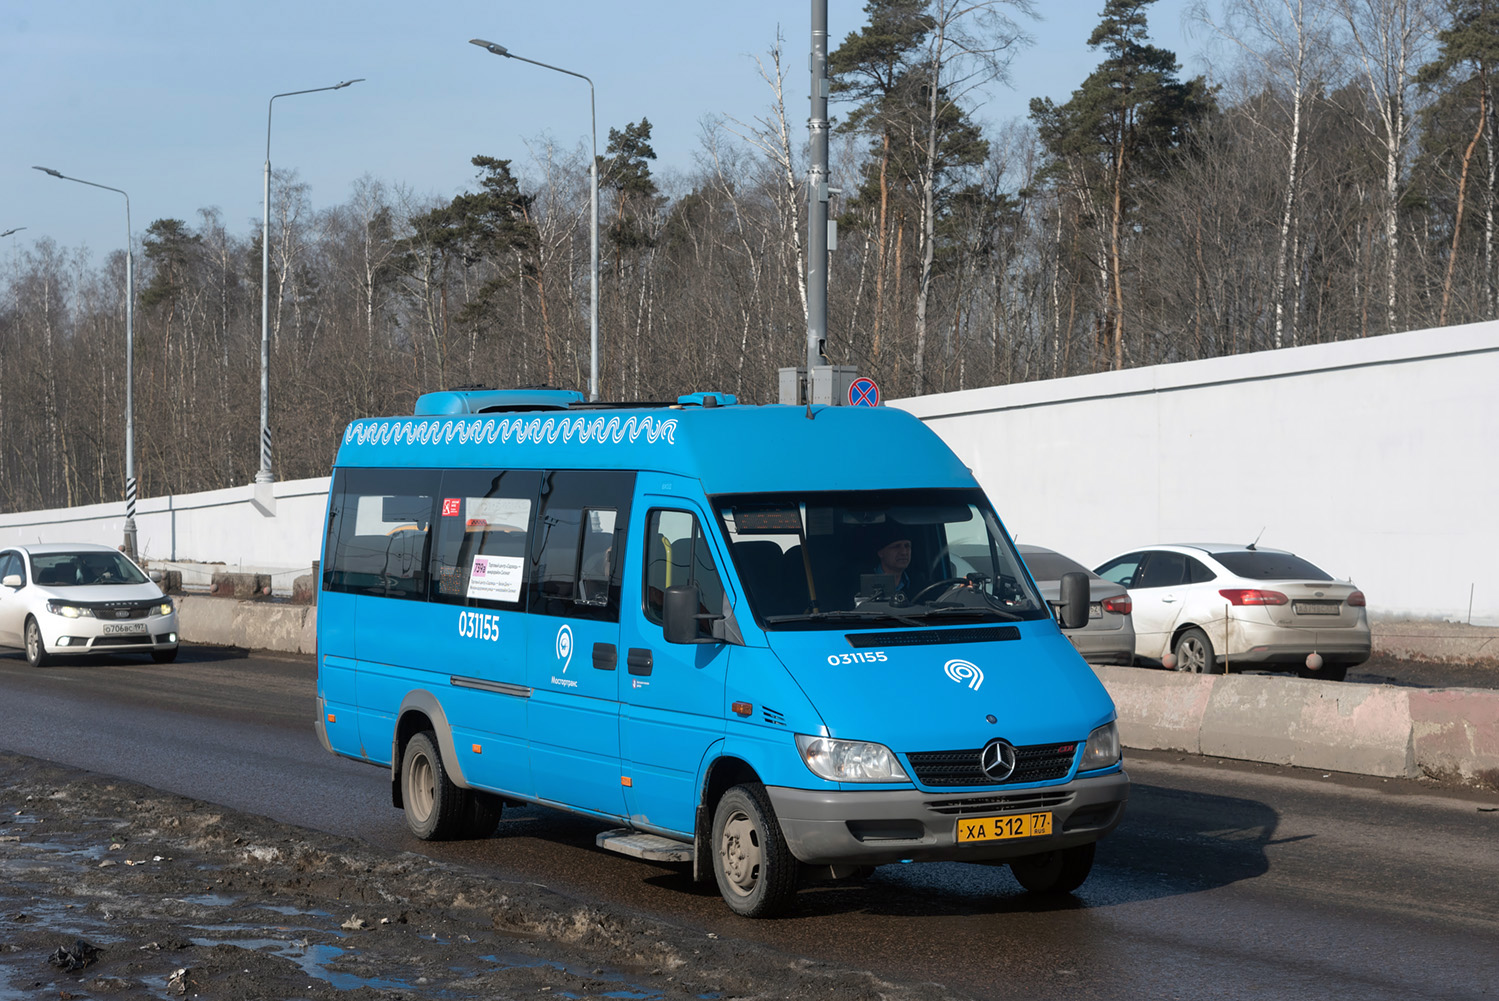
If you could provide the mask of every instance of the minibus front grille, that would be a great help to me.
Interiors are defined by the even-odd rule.
[[[1019,629],[1013,626],[949,629],[917,629],[895,632],[865,633],[846,633],[846,641],[855,648],[989,642],[1019,640],[1021,636]]]
[[[1071,793],[1048,791],[1035,793],[994,796],[979,796],[960,799],[950,799],[929,801],[924,804],[930,811],[941,814],[956,816],[1056,809],[1069,803],[1074,797]]]
[[[946,751],[908,752],[907,756],[919,784],[932,787],[1007,785],[1056,780],[1065,777],[1071,769],[1077,744],[1052,744],[1016,747],[1016,767],[1007,778],[997,781],[984,772],[981,766],[982,748]]]

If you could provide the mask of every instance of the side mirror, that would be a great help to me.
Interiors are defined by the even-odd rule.
[[[18,574],[9,574],[4,576],[3,580],[0,580],[0,586],[19,589],[24,583],[22,576]]]
[[[1090,585],[1088,575],[1075,571],[1062,574],[1060,581],[1060,601],[1057,608],[1059,615],[1059,624],[1066,629],[1078,629],[1086,625],[1089,619],[1090,603]]]
[[[159,584],[165,579],[165,574],[160,569],[153,569],[148,572],[149,579],[153,582]]]
[[[670,586],[664,590],[662,616],[664,637],[667,642],[675,644],[693,644],[719,642],[711,636],[703,636],[699,626],[699,622],[716,620],[722,616],[701,613],[701,595],[696,584]]]

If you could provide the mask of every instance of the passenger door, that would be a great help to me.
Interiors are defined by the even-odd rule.
[[[16,551],[0,552],[0,579],[13,574],[22,576],[22,588],[0,587],[0,645],[19,648],[22,644],[22,629],[26,612],[25,603],[21,593],[26,584],[24,562]]]
[[[1187,594],[1183,586],[1187,583],[1189,557],[1180,553],[1156,550],[1147,552],[1128,589],[1133,603],[1132,617],[1136,635],[1136,649],[1140,655],[1159,660],[1167,651],[1171,634],[1185,606]]]
[[[619,650],[620,568],[614,556],[624,551],[635,474],[615,471],[556,471],[543,475],[537,516],[530,548],[528,624],[530,697],[527,728],[536,797],[582,811],[613,817],[623,816],[625,807],[621,790],[619,708],[616,678],[624,659]]]
[[[702,610],[717,615],[725,608],[723,556],[706,511],[682,497],[696,486],[688,481],[674,481],[673,494],[645,494],[640,497],[637,524],[644,537],[632,550],[628,579],[642,591],[622,626],[624,661],[619,678],[624,787],[631,823],[638,827],[691,836],[700,792],[696,784],[704,757],[725,732],[725,679],[730,650],[726,643],[670,644],[664,640],[661,612],[665,587],[693,582],[699,587]],[[712,623],[700,621],[699,636],[711,638]]]

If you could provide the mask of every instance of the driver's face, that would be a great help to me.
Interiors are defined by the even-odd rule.
[[[911,560],[912,546],[910,540],[896,540],[877,551],[883,572],[898,575],[906,570]]]

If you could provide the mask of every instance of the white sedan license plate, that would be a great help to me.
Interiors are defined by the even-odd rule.
[[[1341,603],[1333,602],[1299,602],[1293,602],[1293,613],[1300,615],[1339,615],[1341,611]]]
[[[104,635],[131,634],[143,634],[147,632],[145,623],[107,623],[102,626]]]
[[[974,818],[964,818],[957,821],[956,837],[959,843],[973,843],[1050,835],[1052,831],[1052,813],[1048,812]]]

